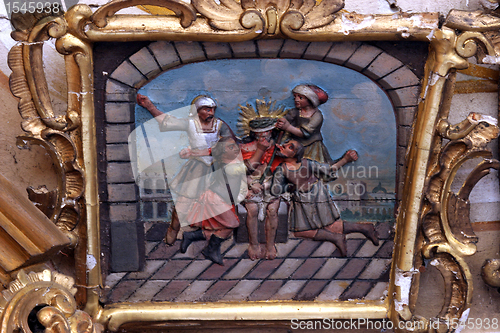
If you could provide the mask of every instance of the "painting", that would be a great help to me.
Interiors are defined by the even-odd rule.
[[[472,296],[472,274],[464,258],[475,254],[477,239],[470,224],[468,198],[477,181],[498,165],[485,146],[499,134],[495,121],[476,112],[455,125],[448,118],[458,70],[469,68],[468,59],[476,55],[478,62],[499,59],[495,36],[498,19],[489,13],[452,10],[446,18],[438,13],[361,14],[344,12],[342,0],[261,2],[148,0],[111,1],[95,9],[80,3],[64,13],[49,12],[12,16],[13,38],[18,42],[9,53],[10,88],[18,100],[25,136],[19,137],[19,144],[34,143],[47,149],[59,177],[55,191],[33,190],[29,194],[49,219],[32,218],[33,228],[20,228],[15,239],[5,232],[5,241],[22,260],[12,267],[12,256],[5,258],[0,277],[6,287],[3,329],[24,331],[36,312],[42,326],[86,327],[91,331],[160,331],[168,325],[260,327],[321,318],[336,320],[372,319],[403,331],[452,331],[448,323],[468,317]],[[46,79],[43,50],[49,39],[54,39],[56,51],[64,55],[67,92],[67,110],[55,113]],[[425,318],[415,313],[420,277],[428,263],[441,272],[444,281],[443,308],[435,318]],[[33,252],[23,250],[36,236],[26,231],[54,223],[62,240],[49,240],[46,248]],[[479,156],[483,159],[467,178],[457,194],[450,188],[462,163]],[[54,252],[64,245],[65,260],[55,260]],[[493,278],[497,271],[489,270],[485,275]]]
[[[353,70],[330,63],[295,59],[228,59],[188,64],[161,74],[137,91],[137,104],[135,108],[135,129],[129,135],[129,146],[135,181],[140,193],[140,217],[145,223],[145,267],[139,272],[112,272],[107,278],[109,300],[113,302],[172,301],[176,302],[219,301],[313,300],[324,301],[357,299],[382,300],[387,296],[390,267],[394,243],[393,234],[396,199],[396,123],[394,109],[386,93],[370,79]],[[228,153],[228,143],[236,144],[238,152],[221,167],[214,152],[223,144],[224,153]],[[283,124],[300,128],[299,134],[284,129]],[[305,119],[317,125],[299,124],[293,115],[301,121]],[[204,132],[195,130],[208,123]],[[229,198],[222,199],[229,189]],[[297,159],[299,145],[301,158]]]

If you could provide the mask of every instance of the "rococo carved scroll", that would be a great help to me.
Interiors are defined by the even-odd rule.
[[[469,216],[470,210],[469,195],[476,183],[487,174],[490,168],[498,168],[499,162],[491,159],[491,153],[485,149],[486,144],[498,136],[499,130],[494,119],[485,119],[477,114],[471,114],[468,118],[459,124],[453,126],[442,120],[438,127],[438,133],[445,138],[451,140],[442,149],[437,158],[437,162],[431,171],[422,212],[422,224],[426,239],[422,249],[424,258],[433,260],[429,263],[436,267],[442,274],[445,280],[445,304],[439,316],[444,322],[452,318],[461,317],[463,313],[468,313],[472,295],[472,274],[462,257],[473,255],[476,251],[477,238],[472,230]],[[451,192],[451,186],[458,170],[467,160],[481,157],[482,160],[466,179],[458,193]]]
[[[97,333],[102,332],[102,325],[94,324],[92,318],[86,313],[77,309],[74,297],[75,290],[73,279],[56,272],[45,270],[39,273],[31,272],[27,275],[22,269],[18,274],[16,279],[10,283],[8,289],[3,291],[0,300],[1,332],[13,332],[20,331],[28,333],[33,331],[31,325],[36,322],[31,317],[35,314],[40,325],[45,328],[45,332],[86,333]]]
[[[76,136],[74,132],[80,125],[80,98],[71,91],[81,91],[79,84],[73,84],[74,80],[69,80],[68,107],[65,116],[57,117],[52,109],[49,93],[43,68],[43,41],[53,37],[61,37],[67,30],[66,21],[60,16],[51,16],[47,15],[41,19],[35,16],[13,16],[13,23],[18,29],[13,33],[13,37],[23,42],[13,47],[9,54],[9,65],[12,70],[11,79],[11,89],[13,94],[20,98],[19,111],[23,118],[22,127],[29,135],[18,138],[18,146],[24,147],[31,143],[39,145],[46,149],[52,158],[59,178],[57,190],[53,196],[45,192],[38,192],[39,202],[44,202],[45,207],[41,210],[47,212],[50,219],[63,230],[69,232],[75,228],[79,221],[82,209],[81,197],[83,193],[83,173],[77,158]],[[76,245],[77,235],[68,233]],[[72,59],[67,59],[69,66]]]
[[[468,316],[472,293],[471,273],[463,257],[474,254],[477,239],[470,226],[468,197],[475,184],[488,172],[489,168],[496,168],[499,162],[490,160],[492,154],[485,149],[486,144],[498,136],[497,120],[477,114],[472,114],[460,124],[453,126],[447,121],[457,69],[468,68],[467,58],[472,56],[483,57],[487,55],[494,57],[496,53],[491,40],[479,33],[465,31],[459,34],[443,26],[441,30],[435,31],[431,43],[431,51],[426,68],[426,76],[419,109],[428,111],[420,113],[413,129],[412,145],[407,156],[410,160],[408,167],[406,187],[409,183],[414,190],[422,186],[423,196],[422,206],[418,209],[410,202],[403,200],[402,209],[405,213],[418,215],[424,235],[424,240],[414,239],[416,243],[405,243],[408,248],[416,247],[416,253],[422,253],[423,258],[416,256],[415,261],[405,261],[396,259],[396,267],[393,271],[396,295],[393,316],[393,321],[413,322],[412,328],[419,322],[425,327],[425,331],[435,329],[450,331],[454,328],[446,325],[451,319],[464,320]],[[416,315],[413,311],[418,293],[410,281],[419,279],[419,268],[423,263],[422,258],[433,259],[429,262],[440,271],[445,281],[445,303],[439,315],[429,321]],[[485,158],[471,173],[457,195],[450,190],[457,171],[466,161],[476,157]],[[422,168],[416,161],[422,155],[426,156],[426,169]],[[397,224],[405,228],[401,233],[412,232],[406,229],[407,224]],[[405,289],[410,295],[406,297],[400,291]],[[443,147],[443,139],[451,140]],[[433,135],[425,136],[426,130]],[[400,212],[398,219],[405,218]]]

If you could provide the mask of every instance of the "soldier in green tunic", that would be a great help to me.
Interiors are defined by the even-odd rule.
[[[329,241],[336,245],[342,257],[347,255],[345,234],[357,232],[361,233],[375,245],[379,244],[378,235],[372,223],[345,223],[340,218],[340,214],[324,182],[336,179],[336,171],[344,165],[357,159],[357,154],[354,150],[350,150],[338,161],[332,165],[303,158],[305,149],[297,140],[290,140],[279,146],[279,154],[285,161],[275,170],[271,193],[276,196],[286,191],[291,192],[291,204],[288,221],[290,230],[294,232],[295,236],[321,241]]]

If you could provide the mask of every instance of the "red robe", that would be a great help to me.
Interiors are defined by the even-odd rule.
[[[268,148],[265,152],[261,158],[260,163],[263,164],[267,164],[270,162],[275,146],[273,145]],[[273,172],[283,161],[284,160],[280,157],[276,156],[275,157],[271,166],[270,171]],[[247,160],[249,159],[255,154],[256,150],[250,151],[243,149],[242,148],[241,153],[242,151],[243,160]]]

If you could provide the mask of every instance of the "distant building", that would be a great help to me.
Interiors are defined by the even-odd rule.
[[[396,196],[395,193],[390,193],[379,183],[371,192],[367,190],[367,183],[357,180],[349,180],[343,188],[343,192],[339,193],[341,186],[334,187],[334,199],[340,211],[343,218],[347,220],[385,220],[394,218],[394,208]]]

